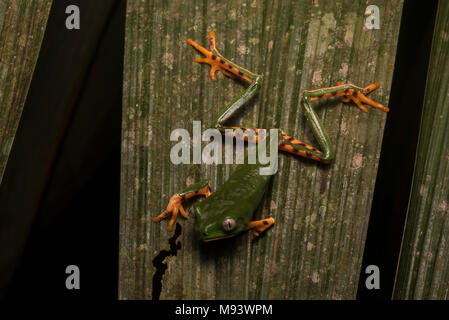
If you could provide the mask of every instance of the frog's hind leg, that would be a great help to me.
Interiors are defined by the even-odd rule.
[[[284,143],[289,146],[287,152],[294,153],[296,148],[306,151],[306,155],[311,155],[310,157],[326,163],[333,159],[334,155],[333,149],[327,134],[319,118],[311,104],[311,102],[321,98],[336,97],[340,97],[343,102],[353,101],[363,113],[368,111],[362,102],[387,113],[390,109],[366,97],[365,95],[378,88],[379,88],[380,84],[376,82],[364,88],[356,86],[352,84],[343,84],[339,81],[337,86],[327,88],[323,88],[315,90],[308,90],[304,91],[301,100],[301,106],[307,121],[312,130],[312,131],[320,146],[321,150],[316,149],[316,151],[300,144]]]
[[[220,71],[225,75],[234,79],[235,78],[239,77],[248,82],[248,83],[252,83],[255,79],[260,76],[238,65],[223,57],[218,51],[215,46],[215,31],[208,31],[209,38],[210,50],[208,50],[189,38],[187,42],[204,55],[206,57],[199,59],[195,59],[195,62],[202,63],[206,63],[211,66],[210,75],[212,81],[216,81],[215,74],[216,71]]]
[[[327,98],[336,96],[341,97],[342,102],[348,102],[353,101],[361,111],[367,113],[368,109],[362,104],[362,102],[373,107],[381,110],[385,112],[389,112],[389,108],[382,105],[366,97],[367,94],[371,92],[380,87],[379,82],[375,82],[364,88],[361,88],[351,84],[344,84],[340,81],[338,81],[337,86],[333,87],[325,88],[309,91],[305,91],[305,94],[311,94],[309,101],[314,101],[323,98]],[[321,94],[316,95],[316,92],[334,90],[332,89],[336,89],[336,91],[332,91]]]
[[[213,81],[216,81],[215,72],[219,71],[229,77],[234,78],[238,77],[249,83],[246,89],[238,96],[231,101],[220,113],[214,122],[212,127],[220,130],[224,130],[224,123],[228,120],[243,106],[256,95],[261,86],[262,76],[254,73],[238,65],[223,57],[217,50],[215,46],[215,32],[210,30],[209,35],[210,51],[201,46],[191,39],[186,41],[206,57],[199,59],[195,59],[195,62],[211,64],[210,76]]]
[[[380,84],[376,82],[364,88],[359,87],[351,84],[343,84],[339,81],[337,86],[308,91],[304,91],[301,103],[303,111],[309,124],[312,128],[313,133],[319,143],[321,150],[292,137],[281,131],[281,138],[279,142],[279,150],[304,157],[309,159],[326,163],[330,161],[335,156],[330,142],[326,132],[313,108],[309,103],[322,98],[340,97],[343,102],[348,102],[352,101],[364,112],[368,112],[362,102],[388,113],[388,108],[367,98],[365,95],[379,88]]]
[[[317,161],[322,161],[321,157],[323,154],[321,151],[314,147],[299,140],[287,135],[283,130],[279,130],[281,137],[278,144],[278,149],[292,154],[310,159]],[[257,128],[231,127],[223,127],[223,129],[232,129],[235,131],[224,131],[223,133],[224,135],[233,137],[237,139],[241,137],[244,141],[256,143],[260,142],[258,134],[261,129]],[[244,133],[243,136],[238,135],[235,130],[240,130]]]
[[[314,147],[299,140],[288,135],[283,131],[281,131],[281,139],[278,145],[279,150],[303,157],[313,160],[318,161],[322,161],[323,152]]]
[[[257,237],[264,231],[270,227],[275,223],[275,219],[271,217],[265,219],[254,221],[250,221],[247,225],[245,229],[246,230],[251,230],[252,239],[256,238]]]
[[[155,222],[159,222],[167,217],[171,216],[167,229],[169,232],[172,231],[175,222],[179,212],[184,218],[188,218],[188,213],[184,209],[182,203],[186,200],[194,196],[203,195],[207,198],[212,194],[210,183],[208,181],[204,180],[189,186],[179,193],[174,194],[170,199],[166,209],[158,216],[152,219],[154,223]]]

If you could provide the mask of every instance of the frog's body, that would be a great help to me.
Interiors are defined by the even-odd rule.
[[[206,199],[194,205],[194,209],[196,221],[196,231],[198,236],[201,240],[206,241],[233,236],[245,230],[253,215],[262,197],[268,183],[271,177],[270,175],[260,175],[259,170],[260,165],[252,164],[240,164],[228,180]],[[233,219],[236,223],[236,227],[225,234],[223,234],[222,220]]]
[[[259,204],[270,179],[271,175],[260,175],[260,164],[240,164],[226,183],[219,187],[215,193],[211,193],[211,187],[209,181],[203,181],[193,184],[182,191],[172,196],[166,210],[152,221],[158,222],[172,214],[167,230],[171,231],[179,211],[186,219],[189,215],[183,210],[182,202],[189,198],[199,195],[203,195],[207,198],[194,206],[196,221],[196,233],[201,240],[206,241],[216,240],[231,237],[245,230],[252,229],[252,237],[255,237],[275,223],[273,217],[251,222],[251,217]],[[321,150],[289,136],[279,129],[280,139],[278,145],[279,150],[318,161],[328,163],[333,159],[334,155],[329,138],[311,104],[314,100],[331,97],[340,97],[343,102],[353,101],[364,112],[368,112],[362,102],[386,112],[388,108],[369,99],[365,95],[379,87],[379,83],[374,83],[364,88],[358,87],[352,84],[344,84],[338,83],[338,86],[302,92],[301,106],[314,135],[320,146]],[[210,51],[202,47],[189,38],[187,42],[203,54],[205,58],[194,60],[200,63],[206,63],[211,65],[210,78],[215,81],[215,72],[219,71],[231,78],[240,78],[249,84],[246,90],[229,104],[220,114],[213,124],[213,127],[219,129],[223,134],[232,135],[237,138],[235,133],[225,132],[225,129],[247,129],[236,127],[225,127],[225,122],[240,108],[257,93],[261,85],[262,77],[247,70],[237,65],[220,55],[215,46],[215,36],[214,31],[209,32]],[[243,137],[247,140],[254,134],[254,142],[258,142],[257,134],[260,130],[253,128],[249,135]]]

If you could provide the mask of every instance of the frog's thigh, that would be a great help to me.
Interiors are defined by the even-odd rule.
[[[246,230],[251,230],[252,238],[253,239],[257,237],[264,231],[270,227],[275,223],[275,219],[271,217],[262,220],[250,221],[247,225],[245,229]]]

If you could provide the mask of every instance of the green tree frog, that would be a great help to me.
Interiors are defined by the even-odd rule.
[[[258,205],[270,180],[271,175],[261,175],[259,171],[260,164],[239,164],[229,179],[213,193],[209,182],[205,180],[189,186],[180,192],[173,195],[170,200],[166,209],[158,216],[153,219],[155,223],[171,216],[167,231],[171,231],[179,213],[185,218],[189,217],[183,207],[183,202],[192,197],[202,195],[207,198],[194,205],[196,232],[200,240],[205,242],[232,237],[246,230],[251,230],[253,239],[274,224],[275,220],[271,217],[255,221],[251,221],[252,216]],[[338,97],[344,102],[353,101],[362,112],[369,112],[363,103],[388,113],[388,108],[366,97],[366,95],[381,85],[377,82],[363,88],[350,84],[343,84],[339,81],[336,86],[304,91],[301,97],[301,107],[314,136],[318,142],[320,149],[314,147],[287,135],[284,131],[279,130],[280,136],[277,149],[291,154],[326,163],[330,162],[334,157],[333,149],[327,134],[312,105],[313,101],[323,98]],[[215,31],[209,31],[209,38],[210,51],[190,39],[186,41],[206,57],[194,61],[200,63],[206,63],[211,66],[210,77],[212,81],[216,81],[215,74],[218,70],[231,79],[239,78],[248,83],[246,90],[228,104],[219,115],[212,126],[224,134],[226,129],[237,129],[246,130],[246,128],[232,127],[225,126],[226,121],[239,109],[256,94],[261,86],[262,76],[241,67],[222,56],[215,47]],[[252,131],[258,133],[260,129],[253,128]]]

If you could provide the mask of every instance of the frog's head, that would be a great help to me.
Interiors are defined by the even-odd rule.
[[[239,218],[230,214],[222,214],[215,216],[211,216],[206,218],[200,214],[199,210],[196,210],[196,232],[200,240],[207,242],[231,237],[236,235],[244,230],[245,226],[244,222]]]

